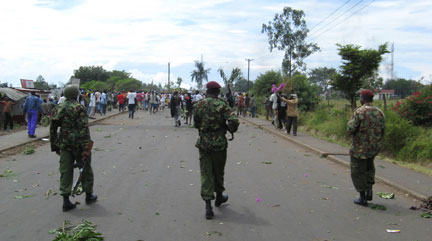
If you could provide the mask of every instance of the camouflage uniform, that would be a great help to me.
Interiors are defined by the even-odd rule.
[[[82,160],[82,152],[89,149],[88,148],[90,141],[90,134],[88,126],[88,118],[84,106],[80,105],[76,100],[67,101],[53,109],[50,130],[50,138],[52,151],[60,152],[60,187],[61,195],[65,196],[69,196],[71,193],[73,179],[74,161],[78,162]],[[85,169],[85,174],[82,183],[84,192],[89,193],[93,193],[93,182],[94,178],[90,162],[90,158],[88,158],[88,162]],[[58,136],[57,132],[58,127],[60,127],[60,132]]]
[[[194,125],[199,131],[199,138],[197,141],[196,146],[199,150],[201,177],[201,196],[203,200],[211,200],[215,199],[214,192],[221,193],[225,190],[224,185],[224,170],[226,161],[228,144],[225,135],[227,131],[226,121],[228,121],[228,128],[235,131],[239,127],[239,122],[237,116],[232,111],[227,102],[223,100],[210,96],[195,104],[193,108]]]
[[[351,175],[354,186],[358,192],[363,192],[367,190],[369,185],[373,185],[374,183],[375,170],[373,160],[380,150],[385,128],[385,118],[383,112],[378,108],[370,104],[372,103],[366,103],[355,111],[352,117],[348,122],[347,127],[348,131],[352,136],[352,143],[350,151],[351,161],[350,165],[351,167]]]

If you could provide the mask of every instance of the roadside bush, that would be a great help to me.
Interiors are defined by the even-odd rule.
[[[426,131],[425,133],[419,136],[411,141],[407,142],[407,144],[400,152],[397,156],[397,159],[407,162],[411,162],[430,163],[432,159],[432,131]]]
[[[432,85],[430,85],[417,92],[410,96],[402,102],[398,102],[394,107],[393,105],[393,110],[398,111],[399,115],[408,120],[412,121],[413,125],[417,125],[432,126]]]
[[[383,142],[382,150],[396,156],[399,151],[405,146],[406,146],[409,141],[415,137],[421,134],[421,129],[418,127],[412,125],[411,122],[398,116],[398,114],[391,110],[385,112],[386,118],[386,125],[385,136]]]

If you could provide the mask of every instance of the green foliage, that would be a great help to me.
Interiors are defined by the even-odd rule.
[[[271,93],[272,84],[274,84],[279,85],[282,81],[282,76],[280,72],[275,70],[271,70],[264,73],[265,74],[260,74],[255,81],[255,82],[251,90],[256,96],[263,96],[270,95]]]
[[[343,64],[339,73],[333,76],[331,84],[336,90],[342,91],[350,102],[353,109],[356,107],[356,99],[357,93],[364,84],[366,80],[370,80],[374,75],[377,70],[382,59],[382,55],[389,52],[387,49],[387,44],[381,45],[379,46],[378,50],[368,49],[360,50],[360,46],[350,44],[346,45],[337,44],[339,50],[339,54],[342,58]]]
[[[23,153],[26,155],[30,155],[34,153],[35,151],[33,146],[26,146],[24,149]]]
[[[177,81],[178,88],[181,88],[181,83],[182,85],[183,80],[180,76],[179,78],[178,76]]]
[[[87,82],[83,84],[80,85],[80,88],[87,90],[97,90],[101,91],[106,90],[109,88],[108,84],[105,82],[93,80],[94,81]]]
[[[395,95],[400,96],[398,97],[404,98],[409,95],[410,95],[425,86],[419,82],[412,80],[408,80],[400,78],[398,79],[389,80],[384,84],[383,89],[394,89],[395,91]]]
[[[80,224],[74,226],[68,221],[64,221],[63,226],[54,231],[55,230],[50,230],[49,233],[55,233],[56,237],[52,240],[55,241],[97,241],[103,240],[105,239],[101,236],[102,234],[96,231],[96,225],[89,221],[83,220]]]
[[[140,90],[142,87],[142,82],[138,80],[133,78],[128,78],[130,79],[123,79],[116,82],[115,87],[116,90]]]
[[[36,89],[42,90],[46,90],[50,89],[50,86],[49,85],[41,75],[39,75],[34,83],[35,90]]]
[[[332,68],[322,67],[318,67],[320,68],[315,68],[310,70],[308,74],[308,79],[311,83],[316,85],[320,87],[320,93],[323,93],[328,89],[329,83],[332,77],[337,73],[336,69]]]
[[[313,53],[319,50],[319,47],[314,43],[307,43],[306,41],[308,30],[305,19],[304,20],[305,15],[303,11],[290,8],[286,6],[281,14],[275,14],[273,21],[269,21],[268,24],[262,24],[262,33],[266,32],[267,34],[271,52],[275,48],[285,51],[284,58],[282,64],[282,68],[285,74],[292,77],[296,72],[305,68],[304,59],[311,55]]]
[[[230,77],[228,78],[222,68],[219,68],[218,71],[226,86],[229,85],[232,91],[239,91],[244,92],[248,90],[247,87],[247,82],[245,88],[243,83],[244,81],[243,74],[240,68],[237,67],[232,69]],[[235,84],[234,88],[233,90],[233,86]],[[243,82],[238,82],[241,81]]]
[[[402,102],[399,102],[392,108],[396,111],[404,118],[411,121],[416,125],[432,126],[432,85],[429,85],[421,90],[416,92],[411,96]]]
[[[104,82],[110,77],[110,73],[104,69],[103,68],[102,66],[80,66],[78,70],[74,70],[74,75],[71,77],[75,78],[80,79],[81,84],[95,80]]]
[[[211,69],[205,69],[204,64],[205,66],[205,63],[201,61],[196,60],[195,63],[196,70],[193,70],[191,73],[191,80],[197,82],[198,88],[198,89],[202,89],[202,84],[203,80],[209,81],[208,80],[208,75]]]
[[[246,92],[252,88],[253,88],[254,83],[252,81],[248,81],[244,78],[240,78],[235,82],[233,91],[238,92]]]
[[[40,124],[41,123],[44,127],[48,127],[50,124],[50,120],[49,116],[45,115],[41,118]]]
[[[398,154],[397,157],[399,160],[407,162],[414,162],[427,163],[432,160],[432,131],[429,130],[414,138],[406,144]]]
[[[308,80],[305,75],[296,75],[292,80],[293,89],[294,91],[298,96],[298,108],[303,111],[309,111],[311,110],[319,103],[320,99],[318,95],[318,88],[316,85],[312,85]]]

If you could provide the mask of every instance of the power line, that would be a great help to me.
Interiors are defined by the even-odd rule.
[[[340,6],[329,15],[324,19],[322,20],[317,24],[312,27],[311,27],[309,31],[313,30],[316,27],[325,21],[335,13],[349,2],[352,0],[348,0]]]
[[[361,0],[359,1],[350,8],[341,14],[339,15],[335,18],[319,29],[310,35],[314,35],[316,34],[327,27],[327,26],[331,24],[347,13],[353,9],[357,6],[362,2],[365,0]]]
[[[337,24],[332,27],[331,27],[325,31],[314,37],[311,38],[317,38],[327,32],[333,29],[339,25],[344,22],[351,17],[356,14],[363,10],[365,8],[372,4],[372,3],[376,1],[377,0],[372,0],[372,1],[365,5],[361,8],[341,21],[337,23]]]

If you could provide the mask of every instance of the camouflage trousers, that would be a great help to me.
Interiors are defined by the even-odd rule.
[[[214,151],[208,152],[200,150],[199,153],[200,164],[201,182],[201,196],[203,200],[211,200],[215,199],[214,193],[222,192],[225,191],[224,184],[224,170],[226,162],[227,154],[227,149],[220,151]]]
[[[358,192],[362,192],[367,191],[368,187],[368,184],[374,184],[375,171],[374,162],[374,158],[376,157],[372,157],[367,159],[361,159],[355,158],[351,156],[350,166],[351,170],[351,177],[355,188]]]
[[[59,169],[60,173],[60,189],[61,195],[70,195],[72,190],[74,169],[73,165],[76,160],[81,160],[81,153],[77,151],[73,151],[75,152],[65,150],[61,150],[60,157],[60,165]],[[85,169],[83,179],[82,181],[83,191],[87,193],[93,193],[93,189],[94,177],[90,163],[89,162]]]

